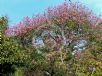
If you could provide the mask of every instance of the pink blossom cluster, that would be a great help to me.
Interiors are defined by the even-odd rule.
[[[84,6],[80,4],[76,3],[68,3],[67,2],[63,3],[63,4],[56,7],[50,8],[48,8],[48,11],[46,13],[37,15],[31,18],[27,17],[24,18],[23,21],[22,21],[16,25],[14,27],[7,30],[7,31],[10,36],[10,32],[12,35],[12,31],[16,36],[22,36],[29,32],[31,30],[33,30],[40,27],[40,26],[44,26],[42,25],[49,23],[47,22],[51,22],[53,19],[57,19],[58,22],[62,24],[65,23],[67,22],[65,21],[69,21],[71,20],[79,24],[89,23],[89,24],[93,26],[100,22],[101,20],[102,22],[102,20],[93,14],[92,13],[91,11]]]
[[[12,35],[15,36],[15,35],[18,36],[23,36],[28,33],[28,32],[37,28],[41,25],[45,24],[45,22],[46,24],[48,20],[46,16],[47,15],[37,15],[35,18],[34,16],[31,20],[29,17],[25,17],[21,23],[20,21],[20,23],[13,26],[13,27],[6,30],[7,34],[7,35],[12,36]]]

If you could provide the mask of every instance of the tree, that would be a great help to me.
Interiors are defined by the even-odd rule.
[[[9,36],[16,37],[19,42],[20,40],[20,45],[22,45],[22,48],[26,50],[28,50],[29,48],[31,60],[34,64],[34,67],[37,66],[36,68],[45,73],[46,72],[52,76],[62,76],[63,73],[65,76],[69,75],[72,76],[79,75],[77,76],[94,75],[102,75],[101,71],[101,67],[99,67],[102,63],[101,56],[102,58],[101,47],[101,36],[102,38],[101,31],[101,25],[102,19],[101,19],[96,16],[87,8],[80,4],[74,3],[76,4],[71,3],[67,3],[65,2],[64,4],[57,6],[59,7],[48,8],[48,10],[46,13],[39,15],[32,17],[34,18],[25,17],[23,21],[22,21],[18,24],[12,28],[8,29],[7,32]],[[43,46],[39,46],[40,44],[40,41]],[[39,42],[38,44],[34,44],[38,41]],[[34,43],[32,43],[32,40],[34,40]],[[100,37],[100,40],[97,39]],[[93,61],[94,63],[94,64],[92,63]],[[99,53],[101,54],[96,54]],[[98,67],[95,66],[97,65]],[[13,36],[12,34],[13,32]],[[39,65],[39,69],[38,67]]]
[[[28,54],[25,50],[24,52],[24,49],[21,49],[17,41],[18,40],[14,40],[17,38],[12,38],[8,36],[7,35],[6,31],[8,28],[8,21],[7,17],[1,17],[0,20],[0,75],[10,74],[8,73],[16,71],[14,70],[16,69],[12,66],[16,66],[14,65],[18,66],[23,64],[24,66],[26,63],[27,58],[29,61],[28,57],[29,59]]]

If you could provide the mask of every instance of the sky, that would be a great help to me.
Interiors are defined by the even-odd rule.
[[[23,18],[27,16],[32,17],[34,15],[39,14],[37,13],[42,13],[47,10],[48,7],[56,6],[66,1],[64,0],[0,0],[0,16],[5,16],[6,14],[9,18],[9,23],[11,26],[15,24],[20,22]],[[88,7],[89,9],[93,10],[93,12],[97,14],[101,14],[102,12],[102,0],[72,0],[73,2],[78,1],[82,3]],[[67,1],[69,0],[65,0]]]

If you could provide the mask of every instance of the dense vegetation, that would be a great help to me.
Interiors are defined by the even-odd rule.
[[[63,4],[56,7],[48,8],[47,12],[43,14],[37,15],[31,18],[27,17],[25,17],[23,21],[22,21],[18,24],[10,28],[8,26],[8,18],[6,17],[1,17],[0,20],[0,76],[102,76],[102,23],[102,19],[98,17],[89,10],[89,9],[82,5],[78,3],[63,3]]]

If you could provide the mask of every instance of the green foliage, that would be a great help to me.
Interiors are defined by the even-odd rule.
[[[29,64],[27,62],[30,58],[29,53],[27,51],[29,50],[26,50],[20,47],[20,45],[19,45],[17,40],[14,38],[12,38],[6,35],[8,34],[5,33],[7,26],[8,28],[7,24],[8,26],[7,19],[6,17],[1,17],[0,20],[1,24],[0,22],[0,67],[2,67],[1,69],[3,69],[3,67],[2,66],[6,64],[8,65],[10,65],[8,64],[13,65],[8,67],[12,67],[14,65],[19,66],[23,66]],[[0,73],[1,75],[6,73],[3,72],[8,70],[5,69],[3,70],[5,71],[0,71]]]
[[[14,74],[11,75],[14,76],[24,76],[24,68],[20,68],[22,67],[18,68],[16,66],[16,70]]]

